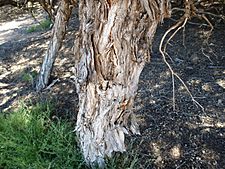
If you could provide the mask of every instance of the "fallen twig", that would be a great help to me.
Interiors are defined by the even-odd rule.
[[[59,78],[55,80],[53,80],[53,82],[44,89],[44,91],[48,90],[58,82],[60,82]]]

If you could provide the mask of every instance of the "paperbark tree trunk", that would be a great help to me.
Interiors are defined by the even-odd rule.
[[[165,17],[170,15],[169,10],[169,0],[89,0],[80,0],[79,6],[80,28],[80,33],[75,43],[76,71],[75,69],[77,94],[79,95],[79,110],[77,119],[76,130],[85,159],[87,163],[92,164],[97,162],[100,167],[104,167],[104,156],[111,157],[113,152],[124,152],[126,148],[124,142],[125,134],[139,134],[138,126],[132,111],[134,100],[138,87],[139,76],[145,64],[150,58],[150,51],[152,42],[158,23]]]
[[[58,9],[54,25],[52,29],[52,38],[50,42],[46,53],[41,67],[38,79],[36,85],[36,90],[39,91],[40,91],[46,87],[47,87],[55,59],[56,59],[57,54],[61,47],[66,31],[66,26],[69,19],[71,15],[72,10],[75,4],[75,0],[62,0],[59,5],[59,9]]]

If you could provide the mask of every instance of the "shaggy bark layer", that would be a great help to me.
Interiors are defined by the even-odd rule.
[[[132,133],[137,134],[139,132],[137,123],[132,113],[133,102],[138,88],[138,83],[140,74],[145,64],[150,58],[150,50],[153,38],[158,24],[165,16],[169,16],[169,4],[167,0],[103,0],[96,1],[92,0],[88,1],[80,0],[79,8],[80,24],[80,34],[75,43],[76,71],[75,70],[77,92],[79,96],[79,110],[77,120],[76,130],[85,159],[90,164],[97,162],[100,166],[104,166],[104,156],[111,157],[113,152],[123,152],[126,148],[124,143],[125,135]]]
[[[57,12],[56,19],[54,25],[52,29],[52,39],[49,44],[45,57],[43,61],[41,69],[39,75],[36,85],[36,89],[37,91],[41,91],[43,89],[48,85],[50,76],[53,66],[55,60],[58,52],[61,47],[66,31],[66,25],[71,15],[72,9],[75,3],[75,0],[64,0],[59,4],[59,8]]]

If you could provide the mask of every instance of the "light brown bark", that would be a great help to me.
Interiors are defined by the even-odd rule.
[[[52,29],[52,38],[50,42],[46,53],[41,67],[38,79],[36,85],[36,90],[39,91],[40,91],[46,87],[47,87],[55,59],[56,59],[57,54],[61,47],[66,31],[66,26],[69,19],[71,15],[72,10],[75,3],[75,0],[62,0],[59,5],[59,9],[58,9],[54,25]]]
[[[76,86],[79,97],[79,110],[77,119],[76,130],[85,159],[90,164],[97,163],[103,168],[105,156],[111,157],[113,152],[122,152],[126,150],[124,142],[125,134],[133,133],[138,134],[139,132],[137,123],[132,112],[134,100],[138,87],[139,76],[145,64],[150,58],[150,51],[153,38],[158,24],[165,16],[169,16],[169,4],[167,0],[101,0],[97,1],[93,0],[80,0],[79,8],[80,24],[80,34],[75,43],[76,71]]]

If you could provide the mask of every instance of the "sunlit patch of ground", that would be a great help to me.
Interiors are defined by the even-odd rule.
[[[77,30],[78,26],[78,19],[71,20],[69,30],[73,30],[68,33],[65,39],[65,43],[63,44],[61,52],[56,60],[52,76],[50,81],[60,78],[55,85],[47,90],[40,94],[35,92],[35,82],[44,56],[48,47],[49,39],[51,37],[51,33],[48,29],[38,30],[37,31],[35,26],[34,32],[29,32],[28,29],[39,22],[46,17],[45,13],[39,9],[34,11],[35,20],[28,11],[24,11],[17,8],[13,8],[9,6],[0,9],[0,111],[6,111],[15,107],[22,100],[33,99],[38,101],[38,99],[52,99],[59,103],[59,112],[68,112],[68,108],[74,110],[73,106],[69,106],[70,104],[74,105],[75,97],[74,99],[75,94],[74,85],[70,77],[74,74],[72,68],[74,63],[71,59],[71,55],[73,54],[72,48],[74,37],[74,30]],[[72,95],[73,99],[70,98]]]
[[[26,39],[26,38],[34,36],[33,34],[28,34],[27,29],[31,26],[35,24],[38,24],[38,21],[42,20],[46,15],[45,13],[43,16],[42,12],[44,11],[38,11],[38,12],[33,15],[35,15],[35,19],[31,14],[29,11],[23,12],[23,15],[17,15],[15,14],[12,19],[10,19],[10,15],[7,15],[10,10],[12,12],[11,15],[13,15],[13,10],[14,11],[19,11],[14,7],[8,6],[2,7],[1,9],[0,16],[1,14],[0,23],[0,45],[7,42],[12,41],[20,41]],[[17,17],[17,18],[15,17],[16,15]]]
[[[20,40],[21,38],[21,33],[18,32],[18,29],[32,25],[34,23],[32,19],[31,18],[27,18],[26,17],[22,18],[22,20],[5,22],[4,23],[0,23],[0,45],[11,40]]]

